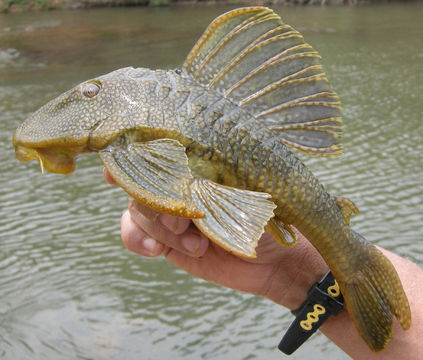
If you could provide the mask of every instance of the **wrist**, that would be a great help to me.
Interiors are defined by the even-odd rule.
[[[289,261],[293,266],[287,266],[285,258],[280,260],[279,271],[275,270],[272,275],[271,285],[268,291],[264,296],[269,299],[291,310],[295,310],[304,302],[311,287],[322,278],[329,269],[321,256],[313,246],[305,239],[303,235],[297,232],[298,242],[293,248],[287,250],[289,253]]]

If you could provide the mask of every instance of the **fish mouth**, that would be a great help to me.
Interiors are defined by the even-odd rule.
[[[36,160],[40,163],[41,171],[43,174],[45,169],[50,172],[60,174],[68,174],[72,173],[75,169],[75,163],[74,156],[68,151],[60,149],[32,148],[27,147],[20,145],[16,145],[15,150],[16,158],[21,161],[25,161]]]

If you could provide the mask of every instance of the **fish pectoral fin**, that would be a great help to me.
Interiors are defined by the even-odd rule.
[[[268,223],[265,228],[265,229],[281,246],[286,247],[291,247],[295,245],[297,241],[297,237],[294,231],[290,225],[285,225],[279,218],[273,217]]]
[[[186,196],[206,215],[202,218],[192,220],[195,224],[204,234],[221,247],[237,255],[252,258],[256,256],[255,249],[267,223],[274,216],[273,211],[276,206],[270,199],[270,195],[266,193],[243,190],[218,184],[209,180],[199,178],[195,178],[191,181],[186,183],[184,189]]]
[[[336,197],[336,202],[341,211],[346,222],[348,224],[350,223],[350,219],[353,214],[355,214],[355,215],[359,213],[359,211],[355,204],[350,200],[346,198],[342,197]]]
[[[186,200],[182,194],[183,182],[192,178],[184,146],[174,139],[161,139],[142,143],[136,142],[126,146],[118,145],[111,145],[98,153],[105,167],[116,182],[132,197],[141,203],[155,210],[172,215],[190,218],[197,218],[205,215],[192,203]]]

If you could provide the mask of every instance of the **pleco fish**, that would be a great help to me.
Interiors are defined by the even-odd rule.
[[[342,132],[341,107],[338,96],[331,89],[319,61],[320,57],[295,29],[285,24],[272,10],[262,7],[239,8],[224,14],[212,22],[186,58],[181,70],[153,70],[142,68],[124,68],[85,82],[68,91],[39,109],[16,130],[13,139],[17,158],[23,161],[38,160],[42,168],[55,173],[67,174],[74,171],[74,156],[87,152],[97,152],[112,177],[130,196],[155,210],[177,216],[191,218],[198,228],[215,243],[239,256],[254,257],[258,240],[266,229],[282,247],[295,245],[294,226],[310,240],[328,264],[339,285],[349,313],[361,336],[374,351],[382,350],[392,336],[393,313],[405,330],[410,327],[411,317],[408,301],[396,271],[388,259],[349,227],[350,216],[359,211],[349,199],[330,195],[307,168],[288,148],[293,147],[313,155],[338,157],[342,152],[341,138]]]

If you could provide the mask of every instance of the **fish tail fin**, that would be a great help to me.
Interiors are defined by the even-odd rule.
[[[375,247],[371,245],[365,245],[365,261],[360,264],[360,269],[356,272],[354,277],[344,282],[339,282],[346,306],[355,325],[360,334],[373,351],[377,352],[383,349],[392,337],[393,325],[393,315],[396,317],[404,330],[410,329],[411,321],[411,313],[407,297],[404,291],[398,275],[392,263]]]

